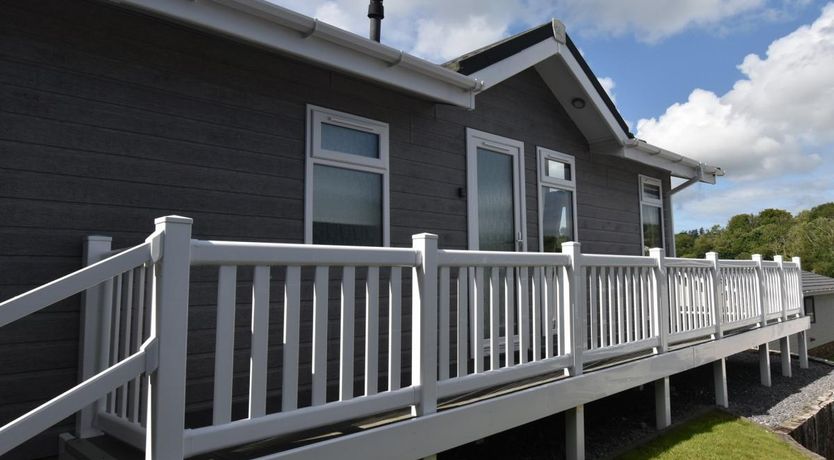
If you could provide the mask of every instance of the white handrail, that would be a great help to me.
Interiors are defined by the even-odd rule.
[[[330,265],[353,266],[396,266],[413,267],[419,263],[417,254],[413,249],[399,248],[292,244],[218,241],[204,240],[191,240],[191,262],[192,266],[209,265],[300,265],[315,266]]]
[[[443,250],[438,250],[438,265],[449,267],[478,267],[535,266],[565,266],[570,263],[570,259],[567,255],[559,253],[506,252],[488,251]]]
[[[141,374],[152,371],[156,359],[152,355],[156,355],[155,339],[151,338],[144,343],[140,351],[82,383],[55,397],[33,410],[19,417],[0,428],[0,456],[32,437],[97,400],[103,395]]]
[[[72,273],[15,297],[4,302],[0,303],[0,327],[4,326],[21,318],[73,295],[77,294],[101,283],[119,274],[137,267],[151,260],[151,240]]]

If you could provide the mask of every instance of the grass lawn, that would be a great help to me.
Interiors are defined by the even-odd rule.
[[[702,459],[775,459],[786,460],[797,459],[808,460],[808,455],[780,438],[775,434],[747,420],[719,411],[712,411],[672,429],[658,438],[619,457],[624,460],[649,459],[679,460]]]

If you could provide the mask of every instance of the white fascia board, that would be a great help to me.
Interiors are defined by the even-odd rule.
[[[483,86],[482,91],[494,86],[559,53],[560,45],[555,38],[549,38],[520,52],[476,72],[470,75],[474,78],[483,82]]]
[[[474,95],[482,84],[476,79],[453,71],[292,11],[264,0],[109,0],[115,3],[124,5],[162,17],[224,35],[269,49],[296,56],[301,59],[340,70],[353,75],[401,89],[437,101],[470,109],[474,108]]]
[[[626,145],[629,139],[611,111],[605,103],[596,88],[581,67],[579,63],[566,46],[560,44],[560,50],[559,55],[563,60],[577,79],[582,87],[586,95],[589,99],[593,108],[599,112],[605,121],[613,137],[622,145]]]

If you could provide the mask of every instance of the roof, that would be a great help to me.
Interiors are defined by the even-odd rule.
[[[444,64],[448,68],[483,81],[483,87],[477,92],[483,92],[522,71],[534,67],[588,141],[592,153],[606,154],[623,157],[669,171],[674,176],[687,179],[686,186],[697,181],[715,183],[716,177],[724,174],[721,169],[636,139],[613,102],[559,20],[554,19],[549,22],[461,56]],[[587,101],[590,108],[573,107],[573,101],[577,98]]]
[[[555,20],[467,54],[444,65],[439,65],[276,5],[268,0],[185,1],[180,0],[108,0],[124,7],[128,7],[330,68],[433,101],[473,109],[479,93],[529,68],[534,67],[587,139],[592,153],[619,156],[669,171],[674,176],[688,179],[687,184],[697,181],[712,183],[723,173],[721,169],[635,139],[624,120],[559,21]],[[572,108],[572,101],[576,96],[588,101],[589,110]]]
[[[465,75],[470,75],[489,66],[518,53],[534,45],[553,37],[554,33],[553,24],[555,20],[541,25],[465,54],[447,62],[442,65]],[[568,34],[565,33],[565,40],[567,48],[578,62],[582,70],[591,82],[608,109],[612,112],[624,134],[630,138],[634,138],[627,124],[617,109],[613,101],[604,89],[588,64]]]
[[[802,279],[803,295],[834,294],[834,278],[829,277],[802,270]]]

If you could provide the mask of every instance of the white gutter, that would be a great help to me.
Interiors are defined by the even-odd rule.
[[[480,81],[390,47],[263,0],[108,0],[183,23],[223,34],[270,49],[295,56],[439,101],[467,108],[474,109],[474,95],[484,84]]]
[[[652,157],[664,160],[672,164],[677,164],[695,170],[695,175],[684,175],[692,182],[681,184],[671,192],[675,193],[683,189],[696,182],[701,182],[715,183],[715,177],[724,175],[723,169],[717,167],[705,164],[684,156],[653,145],[639,139],[627,139],[625,146],[627,148],[633,148],[645,153]]]

